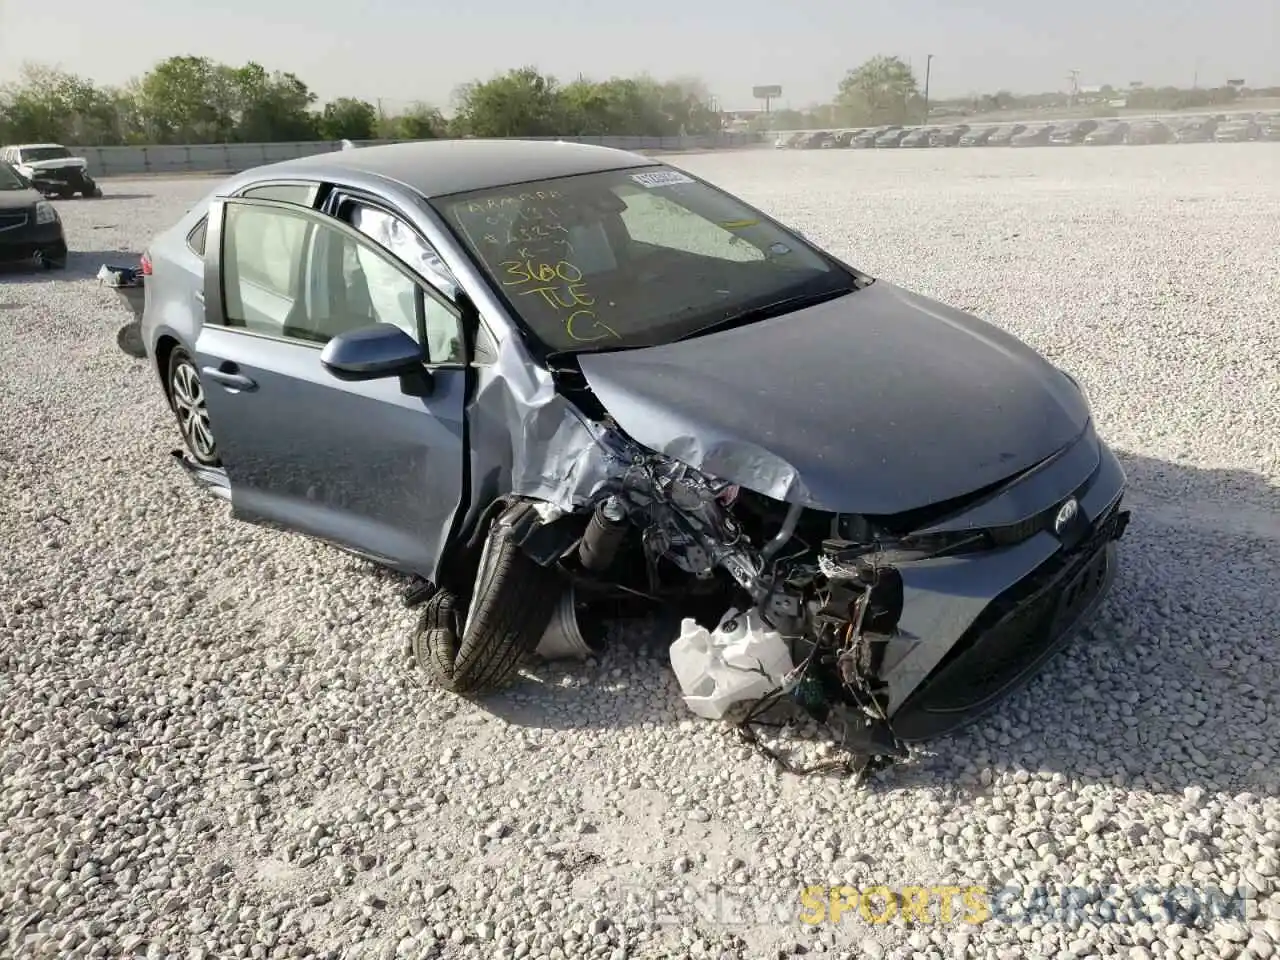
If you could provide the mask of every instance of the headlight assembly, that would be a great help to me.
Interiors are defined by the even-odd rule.
[[[51,203],[44,201],[39,201],[36,206],[36,224],[46,224],[58,222],[59,218],[58,213]]]

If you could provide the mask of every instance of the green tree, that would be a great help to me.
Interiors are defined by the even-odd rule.
[[[372,104],[356,98],[342,97],[325,104],[319,120],[319,127],[322,138],[329,140],[367,140],[373,138],[377,121],[377,112]]]
[[[123,143],[116,91],[97,88],[88,80],[55,68],[30,63],[23,66],[20,80],[0,93],[0,110],[3,114],[4,141],[28,142],[43,140],[73,144],[104,145]]]
[[[229,142],[234,139],[240,96],[233,69],[204,57],[176,56],[163,61],[145,75],[137,86],[138,110],[144,130],[152,143],[185,143]]]
[[[377,125],[377,136],[386,139],[411,140],[443,138],[449,136],[449,124],[439,109],[422,102],[414,102],[403,113],[380,119]]]
[[[317,134],[317,119],[310,109],[317,96],[293,73],[269,73],[260,65],[251,61],[243,67],[234,69],[229,73],[236,96],[236,139],[243,142],[293,141],[314,139]]]
[[[918,98],[917,81],[909,65],[899,58],[880,55],[868,60],[858,67],[849,71],[839,84],[836,102],[846,123],[861,124],[905,123],[911,119],[913,105]]]
[[[512,70],[486,81],[463,85],[455,93],[455,125],[460,133],[480,137],[554,136],[564,134],[566,117],[559,85],[554,77],[544,76],[535,67],[528,66]]]

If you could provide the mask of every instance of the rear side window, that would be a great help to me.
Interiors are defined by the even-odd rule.
[[[199,256],[203,257],[205,250],[207,227],[207,217],[201,219],[187,236],[187,244],[190,249]]]

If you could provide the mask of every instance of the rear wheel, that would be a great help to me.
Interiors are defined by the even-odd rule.
[[[70,188],[61,188],[56,191],[59,199],[69,199],[73,197],[76,192]]]
[[[530,504],[518,504],[496,522],[486,542],[477,573],[471,606],[464,621],[460,601],[447,589],[440,589],[427,603],[411,642],[415,660],[440,686],[459,694],[480,694],[505,685],[516,672],[522,659],[535,648],[551,619],[563,585],[554,570],[540,566],[510,539],[508,522],[516,511],[532,510]]]
[[[180,347],[175,347],[170,355],[168,371],[168,381],[170,405],[176,416],[185,445],[198,462],[206,466],[218,466],[220,462],[209,419],[203,387],[195,362],[187,351]]]

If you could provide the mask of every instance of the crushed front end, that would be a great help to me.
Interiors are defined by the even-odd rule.
[[[663,603],[712,627],[725,610],[752,610],[791,650],[791,667],[766,695],[748,704],[740,725],[746,734],[766,709],[787,700],[830,729],[849,754],[862,758],[903,756],[908,743],[942,736],[975,719],[1035,673],[1078,630],[1098,606],[1115,576],[1115,541],[1122,535],[1129,516],[1120,506],[1125,480],[1120,464],[1089,427],[1072,445],[1018,476],[972,496],[907,516],[873,517],[828,513],[783,503],[712,477],[637,445],[612,424],[599,437],[606,454],[594,473],[603,479],[581,507],[545,511],[549,525],[571,525],[576,535],[554,552],[558,563],[585,596],[619,592]]]

